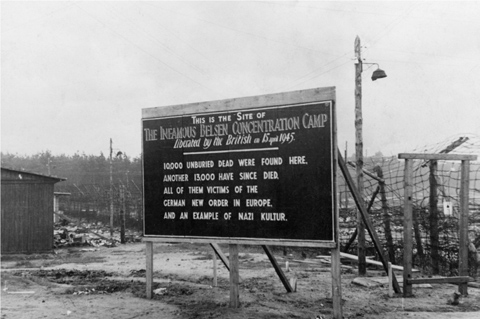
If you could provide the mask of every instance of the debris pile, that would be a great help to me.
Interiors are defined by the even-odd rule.
[[[94,282],[99,282],[103,280],[108,277],[111,277],[115,274],[107,272],[103,270],[96,270],[56,269],[40,269],[26,272],[24,271],[14,272],[13,275],[22,276],[33,276],[45,278],[50,281],[55,283],[64,284],[83,285],[87,283]]]
[[[84,223],[78,224],[64,220],[61,222],[55,224],[54,231],[54,247],[56,248],[76,246],[87,246],[100,247],[98,246],[114,247],[120,243],[120,233],[119,229],[114,229],[113,236],[114,237],[110,238],[110,228],[104,225],[100,222],[96,223]],[[137,232],[128,232],[125,235],[125,242],[141,242],[141,233]]]

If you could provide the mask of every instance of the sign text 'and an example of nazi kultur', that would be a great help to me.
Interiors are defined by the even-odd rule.
[[[201,236],[205,234],[223,237],[237,236],[254,238],[273,231],[273,224],[287,225],[278,237],[288,237],[290,232],[296,231],[300,233],[296,238],[302,239],[302,234],[312,239],[332,240],[332,212],[331,186],[332,174],[331,103],[320,103],[264,108],[248,111],[234,111],[176,116],[144,120],[143,130],[145,182],[146,199],[150,195],[153,201],[146,201],[146,214],[153,221],[151,229],[146,224],[146,231],[151,230],[152,234]],[[315,184],[314,179],[325,181],[327,193],[326,198],[318,198],[319,187],[308,187]],[[318,228],[326,230],[327,235],[315,235],[309,223]],[[313,203],[305,203],[311,196]],[[311,218],[324,214],[320,218]]]

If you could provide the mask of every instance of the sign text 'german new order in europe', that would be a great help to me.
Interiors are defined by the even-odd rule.
[[[332,101],[321,102],[161,117],[143,119],[143,143],[145,230],[146,236],[170,236],[259,239],[334,241],[333,137]]]

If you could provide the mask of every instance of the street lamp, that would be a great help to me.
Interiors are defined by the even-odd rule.
[[[355,67],[355,129],[356,141],[355,145],[357,185],[358,191],[362,199],[364,192],[363,169],[363,128],[362,105],[362,80],[361,76],[363,71],[363,64],[370,65],[377,65],[377,70],[374,71],[371,78],[374,81],[387,76],[385,72],[381,69],[377,63],[367,63],[362,61],[361,52],[360,38],[357,36],[355,40],[355,56],[356,60]],[[366,275],[366,260],[365,237],[365,228],[360,211],[357,211],[357,229],[358,251],[358,268],[359,275],[363,276]]]
[[[387,77],[386,73],[382,68],[381,70],[378,64],[379,63],[369,63],[361,61],[357,61],[356,64],[360,64],[362,66],[360,69],[360,73],[363,72],[363,65],[376,65],[377,67],[377,69],[373,72],[371,77],[372,81],[374,81],[378,79]],[[360,80],[361,82],[361,79]]]
[[[387,77],[387,76],[384,70],[380,69],[379,65],[376,63],[365,63],[363,64],[368,64],[377,65],[377,69],[372,73],[372,78],[371,76],[372,81],[374,81],[378,79]]]

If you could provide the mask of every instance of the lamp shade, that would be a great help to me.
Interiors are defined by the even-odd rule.
[[[384,70],[383,70],[379,68],[373,72],[372,77],[371,76],[372,81],[375,81],[376,79],[383,78],[387,77],[387,76]]]

